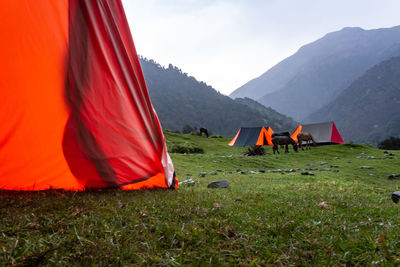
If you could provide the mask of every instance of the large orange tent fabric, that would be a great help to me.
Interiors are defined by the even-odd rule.
[[[1,1],[0,6],[0,32],[4,38],[0,45],[0,188],[10,190],[34,190],[57,189],[75,190],[117,188],[128,189],[151,188],[177,188],[173,165],[168,155],[160,124],[152,106],[122,5],[121,0],[60,0],[54,1],[38,0],[34,1]]]

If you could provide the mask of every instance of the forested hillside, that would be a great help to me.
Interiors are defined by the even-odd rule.
[[[292,128],[296,123],[291,119],[278,113],[270,108],[266,108],[254,101],[241,99],[235,101],[228,97],[221,94],[211,87],[203,82],[197,81],[195,78],[184,73],[178,68],[170,65],[166,69],[154,61],[141,58],[141,63],[152,102],[164,129],[168,129],[174,131],[181,131],[185,125],[189,125],[194,128],[205,127],[214,134],[219,134],[228,137],[232,137],[240,127],[250,127],[254,126],[267,125],[278,131]]]

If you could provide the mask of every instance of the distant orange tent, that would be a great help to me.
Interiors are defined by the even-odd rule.
[[[76,190],[118,188],[122,189],[159,188],[176,188],[177,184],[172,163],[168,155],[163,134],[157,117],[151,104],[144,78],[122,5],[121,0],[62,0],[50,1],[38,0],[34,1],[2,1],[0,5],[0,32],[3,37],[0,47],[0,167],[0,189],[13,190],[34,190],[57,189]]]
[[[273,145],[271,136],[265,128],[266,127],[243,127],[241,128],[240,128],[235,136],[228,145],[233,146],[251,146],[255,145],[259,146],[268,145]],[[273,132],[271,128],[267,129]]]

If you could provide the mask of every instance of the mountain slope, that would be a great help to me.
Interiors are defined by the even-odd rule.
[[[221,94],[211,87],[202,82],[197,81],[194,77],[190,77],[179,69],[171,65],[167,68],[164,68],[152,60],[141,59],[141,64],[145,77],[152,102],[164,129],[175,130],[181,130],[186,125],[199,128],[204,126],[214,134],[219,134],[228,137],[232,137],[240,127],[246,127],[265,125],[271,126],[273,129],[280,130],[290,129],[296,124],[293,120],[284,116],[269,108],[269,109],[254,101],[244,100],[239,99],[235,101],[228,97]]]
[[[359,142],[367,142],[376,143],[390,136],[400,135],[400,56],[380,63],[369,70],[340,94],[334,101],[309,116],[305,121],[319,121],[334,120],[341,131],[345,140],[351,140]]]
[[[257,100],[257,101],[297,120],[301,120],[311,113],[327,104],[367,70],[376,64],[393,56],[400,55],[400,26],[387,29],[367,30],[359,28],[345,28],[340,31],[330,33],[318,40],[303,47],[296,53],[275,66],[258,78],[241,87],[231,94],[231,97],[247,96]]]

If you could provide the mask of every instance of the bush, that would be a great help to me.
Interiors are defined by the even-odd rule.
[[[209,138],[223,138],[223,136],[219,135],[213,135]]]
[[[184,144],[173,144],[173,145],[170,150],[171,153],[192,154],[203,154],[204,152],[203,148],[194,146],[190,144],[186,143],[182,143]]]
[[[345,146],[355,148],[361,148],[365,146],[360,144],[354,143],[352,141],[347,143],[346,142]]]
[[[246,153],[245,154],[245,155],[250,156],[259,156],[267,154],[265,153],[265,149],[261,146],[250,146],[252,147],[248,148],[248,152]]]
[[[398,137],[390,137],[382,141],[378,144],[378,148],[381,149],[396,150],[400,150],[400,138]]]

